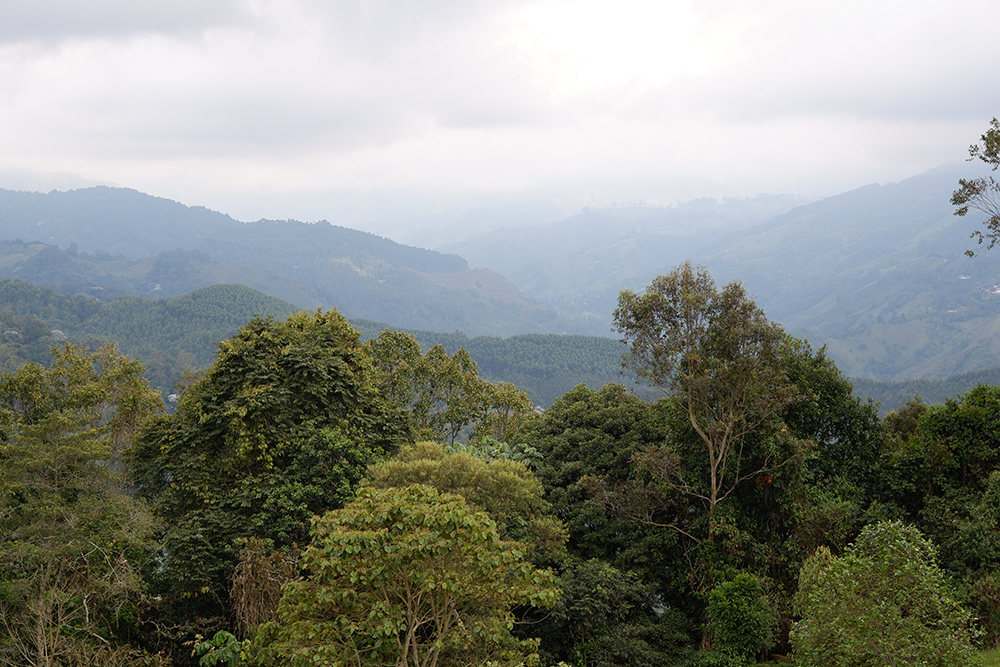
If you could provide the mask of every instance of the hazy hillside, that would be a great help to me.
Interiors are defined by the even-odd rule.
[[[468,271],[468,264],[458,256],[402,245],[378,236],[325,223],[307,224],[294,221],[265,221],[241,223],[219,213],[120,188],[97,187],[67,192],[33,193],[0,190],[0,230],[7,242],[0,244],[0,275],[20,278],[68,293],[82,293],[105,299],[127,294],[159,297],[181,294],[205,285],[240,282],[305,308],[335,307],[350,316],[390,321],[399,326],[481,334],[509,335],[526,332],[574,332],[578,327],[549,308],[529,301],[499,275]],[[467,286],[487,282],[492,287],[478,291]]]
[[[714,200],[695,200],[676,207],[664,208],[632,206],[587,210],[559,222],[526,227],[507,228],[443,246],[442,250],[463,255],[472,266],[491,268],[504,275],[521,291],[541,303],[555,307],[562,314],[580,324],[590,334],[609,335],[612,314],[621,289],[639,287],[683,260],[705,254],[734,232],[768,219],[802,201],[793,197],[762,195],[750,200],[733,199],[718,203]]]
[[[987,253],[973,259],[965,257],[974,218],[955,218],[949,200],[959,178],[970,174],[970,166],[939,168],[895,184],[873,185],[793,208],[789,198],[759,197],[751,200],[697,201],[669,209],[635,207],[586,211],[558,223],[503,230],[444,247],[465,256],[473,266],[496,268],[524,293],[584,324],[589,332],[607,334],[620,289],[642,290],[651,278],[688,259],[707,266],[719,283],[742,280],[766,312],[792,333],[829,347],[829,352],[847,375],[888,380],[918,377],[936,378],[997,365],[1000,355],[1000,273],[1000,252]]]
[[[954,217],[949,198],[964,170],[938,169],[895,184],[869,186],[793,209],[738,237],[703,259],[719,280],[742,279],[766,312],[789,330],[817,344],[828,344],[830,355],[847,375],[893,380],[917,377],[937,378],[997,365],[1000,351],[1000,294],[995,293],[1000,279],[1000,253],[985,253],[970,259],[963,252],[973,246],[968,237],[975,220]]]

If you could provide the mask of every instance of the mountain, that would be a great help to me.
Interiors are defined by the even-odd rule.
[[[540,225],[506,228],[442,246],[440,250],[464,256],[471,265],[491,269],[503,275],[528,297],[554,308],[593,335],[608,335],[618,295],[623,288],[640,289],[653,278],[688,258],[704,255],[736,231],[766,220],[801,203],[801,199],[788,196],[761,195],[752,199],[729,199],[719,202],[713,199],[699,199],[677,206],[661,208],[636,205],[599,209],[587,209],[562,221]]]
[[[847,375],[891,381],[917,377],[938,378],[997,365],[1000,353],[1000,253],[985,252],[973,259],[965,256],[975,219],[955,217],[949,199],[960,178],[972,175],[969,165],[942,167],[894,184],[872,185],[806,204],[787,197],[760,196],[749,200],[700,200],[669,208],[632,207],[588,210],[561,222],[495,231],[441,248],[465,256],[473,266],[486,266],[503,274],[526,295],[581,323],[589,333],[607,334],[620,289],[641,290],[656,276],[687,260],[707,266],[719,284],[740,279],[771,319],[817,346],[826,344],[830,355]]]
[[[949,200],[959,178],[969,174],[965,168],[940,168],[894,184],[868,186],[793,209],[743,233],[702,259],[720,282],[740,278],[765,311],[792,333],[808,339],[815,345],[827,344],[830,355],[847,375],[900,381],[916,377],[937,378],[997,365],[1000,349],[1000,255],[987,252],[971,259],[963,253],[973,245],[968,236],[976,221],[954,216]]]
[[[0,190],[0,229],[6,241],[0,245],[0,275],[20,278],[68,292],[107,298],[127,294],[163,297],[183,294],[195,288],[218,283],[243,283],[306,308],[335,307],[350,316],[390,321],[399,326],[446,331],[461,330],[474,335],[577,331],[575,324],[549,308],[532,302],[495,272],[471,271],[462,257],[403,245],[375,235],[329,224],[264,220],[244,224],[220,213],[151,196],[132,190],[102,186],[66,192],[35,193]]]

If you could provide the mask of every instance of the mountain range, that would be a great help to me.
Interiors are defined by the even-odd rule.
[[[792,333],[828,350],[845,374],[885,381],[946,376],[996,366],[1000,343],[1000,256],[986,252],[972,259],[964,255],[975,220],[954,217],[949,197],[968,167],[943,167],[894,184],[872,185],[812,202],[785,195],[760,195],[751,199],[697,200],[670,207],[635,205],[583,210],[563,220],[536,225],[502,226],[503,220],[469,220],[472,229],[493,228],[429,251],[325,222],[309,224],[289,220],[242,223],[222,214],[120,188],[99,187],[48,193],[0,192],[0,274],[106,301],[118,296],[172,297],[218,283],[242,283],[301,308],[336,307],[351,318],[385,322],[399,328],[502,338],[527,333],[612,335],[610,321],[620,289],[640,290],[653,278],[687,259],[708,267],[719,283],[740,279],[767,313]]]

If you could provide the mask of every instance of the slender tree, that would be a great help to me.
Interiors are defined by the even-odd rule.
[[[615,326],[630,347],[622,364],[672,397],[686,414],[686,419],[701,444],[706,481],[695,479],[682,463],[683,458],[676,447],[649,448],[637,461],[670,488],[705,503],[709,521],[708,536],[712,537],[712,520],[719,504],[733,493],[742,481],[768,472],[788,460],[777,447],[765,452],[763,457],[750,460],[743,455],[750,434],[779,416],[796,397],[796,389],[787,378],[782,366],[782,353],[788,340],[780,326],[769,321],[738,282],[730,283],[719,291],[706,269],[686,263],[669,274],[656,278],[641,296],[629,290],[622,291],[614,317]]]
[[[988,241],[987,249],[992,249],[1000,240],[1000,184],[991,175],[972,179],[959,179],[959,189],[952,194],[951,203],[957,207],[955,215],[964,216],[972,209],[985,213],[988,217],[984,222],[986,231],[976,230],[971,233],[970,238],[975,238],[980,245]],[[980,141],[969,148],[969,161],[977,159],[989,165],[994,172],[1000,165],[1000,120],[993,118],[987,131],[980,137]],[[970,256],[974,256],[975,252],[970,250],[965,253]]]

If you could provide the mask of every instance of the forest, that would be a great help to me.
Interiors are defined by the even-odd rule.
[[[512,383],[486,381],[468,349],[422,344],[411,333],[387,330],[364,339],[336,310],[253,317],[219,346],[208,368],[179,382],[177,409],[168,413],[137,362],[109,344],[95,349],[55,340],[50,360],[0,375],[0,665],[623,665],[732,666],[777,661],[805,666],[886,664],[971,665],[1000,639],[1000,388],[984,385],[937,406],[913,398],[882,418],[875,403],[852,396],[852,386],[829,358],[769,320],[738,282],[718,287],[705,269],[685,262],[638,293],[622,291],[613,318],[624,344],[623,363],[659,396],[647,401],[620,384],[574,387],[538,413],[530,396]],[[42,303],[40,310],[69,324],[87,314],[90,300]]]

